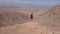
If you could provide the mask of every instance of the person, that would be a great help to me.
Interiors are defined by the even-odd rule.
[[[33,19],[33,12],[30,17],[31,17],[32,21]]]

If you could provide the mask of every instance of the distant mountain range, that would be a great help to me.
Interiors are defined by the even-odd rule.
[[[23,7],[34,8],[50,8],[54,6],[56,5],[53,5],[49,4],[51,5],[47,4],[40,4],[42,5],[36,4],[27,4],[15,3],[0,3],[0,8],[7,8],[5,7],[12,8],[18,8]]]

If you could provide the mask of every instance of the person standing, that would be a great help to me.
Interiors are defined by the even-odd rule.
[[[33,21],[33,12],[30,17]]]

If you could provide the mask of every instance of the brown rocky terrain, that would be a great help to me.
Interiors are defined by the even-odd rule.
[[[19,24],[23,23],[28,22],[31,20],[29,14],[26,14],[22,12],[19,12],[12,10],[8,11],[0,11],[0,26],[4,26],[9,25],[18,24],[21,23]]]
[[[30,9],[10,9],[6,10],[8,9],[2,10],[4,9],[0,10],[0,17],[1,15],[0,20],[0,24],[2,24],[0,28],[0,34],[60,34],[60,5],[55,6],[57,7],[52,7],[54,8],[47,10],[49,9],[32,9],[30,13],[29,10]],[[30,19],[30,15],[33,11],[34,19],[32,20]],[[13,22],[11,21],[15,20],[15,22]],[[1,13],[1,11],[2,11],[2,12]],[[34,11],[35,11],[35,12],[34,13]],[[2,19],[2,17],[3,17],[3,18]],[[9,20],[8,21],[8,19],[9,19]],[[12,24],[14,25],[11,25]],[[4,26],[3,27],[3,25],[4,25]],[[6,25],[6,26],[5,27],[5,25]]]

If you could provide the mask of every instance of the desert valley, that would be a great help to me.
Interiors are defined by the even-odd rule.
[[[39,8],[41,9],[37,9],[31,8],[32,9],[26,8],[3,8],[1,9],[0,7],[0,34],[60,34],[60,5],[57,5],[49,9],[43,9]],[[33,21],[30,17],[31,13],[33,13]]]

